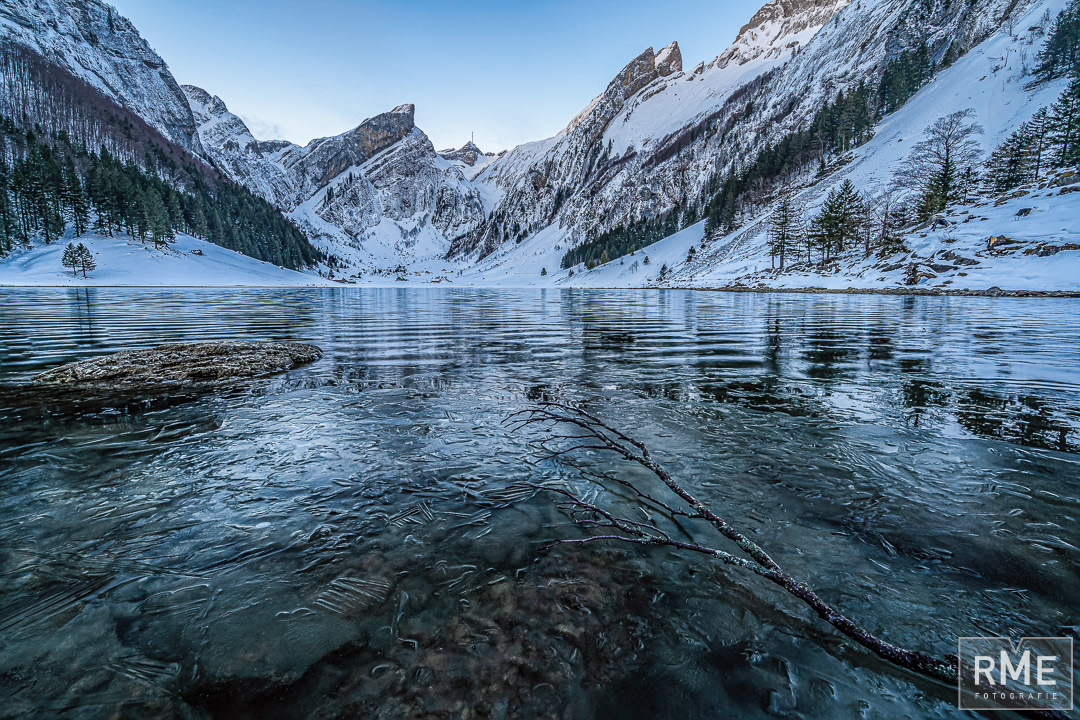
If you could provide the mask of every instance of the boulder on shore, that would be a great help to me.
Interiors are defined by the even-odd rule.
[[[123,351],[107,356],[70,363],[37,375],[34,382],[54,384],[120,384],[145,385],[168,384],[191,385],[231,379],[254,377],[280,372],[315,361],[322,356],[322,350],[316,346],[294,342],[217,341],[207,342],[168,344],[148,349]]]

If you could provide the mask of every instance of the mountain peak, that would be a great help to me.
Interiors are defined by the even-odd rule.
[[[741,28],[733,44],[710,64],[723,68],[732,63],[743,65],[758,59],[775,60],[804,44],[827,22],[841,10],[849,4],[850,0],[770,0],[758,10],[748,23]]]
[[[654,64],[657,71],[660,76],[665,76],[682,71],[682,58],[680,49],[677,41],[674,41],[657,53],[654,60]]]
[[[458,150],[450,149],[437,153],[446,160],[455,161],[460,161],[471,167],[475,165],[478,160],[485,155],[473,141],[470,140]]]
[[[199,154],[201,150],[194,122],[187,100],[165,62],[139,34],[134,25],[101,0],[5,0],[0,6],[0,38],[30,50],[48,62],[56,65],[141,117],[151,126],[186,150]]]

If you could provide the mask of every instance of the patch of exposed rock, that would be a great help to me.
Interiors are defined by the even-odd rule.
[[[473,167],[482,157],[494,157],[493,153],[484,153],[470,139],[462,148],[455,150],[453,149],[441,151],[437,154],[447,160],[463,162],[466,165]]]
[[[322,356],[322,350],[316,346],[294,342],[264,342],[219,341],[213,342],[169,344],[148,349],[123,351],[107,356],[70,363],[37,375],[34,382],[55,384],[122,385],[157,385],[164,384],[193,385],[240,378],[256,377],[280,372],[315,361]]]

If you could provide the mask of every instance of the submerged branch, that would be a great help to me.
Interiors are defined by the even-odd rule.
[[[543,402],[533,408],[510,415],[506,423],[515,431],[535,425],[570,426],[577,429],[569,434],[550,435],[534,443],[552,457],[561,457],[571,451],[585,449],[611,452],[648,470],[685,504],[686,510],[675,507],[648,494],[633,481],[604,472],[590,471],[572,463],[567,463],[588,478],[601,483],[612,483],[630,489],[644,510],[645,522],[618,516],[562,488],[526,483],[521,486],[555,493],[562,496],[557,505],[567,512],[574,523],[595,533],[583,538],[554,541],[544,548],[604,541],[613,541],[668,547],[709,555],[725,563],[747,569],[779,586],[814,610],[823,619],[843,634],[887,661],[937,680],[955,683],[958,678],[958,659],[952,655],[942,658],[897,646],[878,637],[837,610],[823,599],[806,583],[791,576],[761,548],[702,503],[674,479],[650,454],[645,444],[632,438],[584,410],[557,402]],[[704,520],[735,545],[746,557],[688,540],[677,539],[658,525],[644,509],[649,506],[669,515],[672,520],[677,516]],[[570,448],[553,452],[548,445],[553,442],[569,442]],[[1057,713],[1036,707],[1044,717],[1061,717]]]

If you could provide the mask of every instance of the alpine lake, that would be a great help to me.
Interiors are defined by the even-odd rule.
[[[551,399],[581,407],[642,442],[680,483],[853,620],[893,643],[944,657],[962,636],[1074,636],[1080,625],[1080,300],[666,291],[419,289],[0,289],[0,718],[973,718],[957,709],[957,689],[892,666],[841,635],[801,603],[753,573],[691,552],[610,542],[546,546],[589,534],[556,506],[560,497],[520,483],[563,487],[597,505],[635,513],[630,494],[578,472],[573,465],[648,480],[642,471],[594,450],[549,459],[535,444],[547,429],[509,425],[508,416]],[[45,389],[30,382],[35,374],[66,362],[170,342],[215,339],[298,340],[322,347],[322,359],[284,374],[195,391],[116,392]],[[709,526],[694,520],[682,530],[706,545],[738,552]]]

